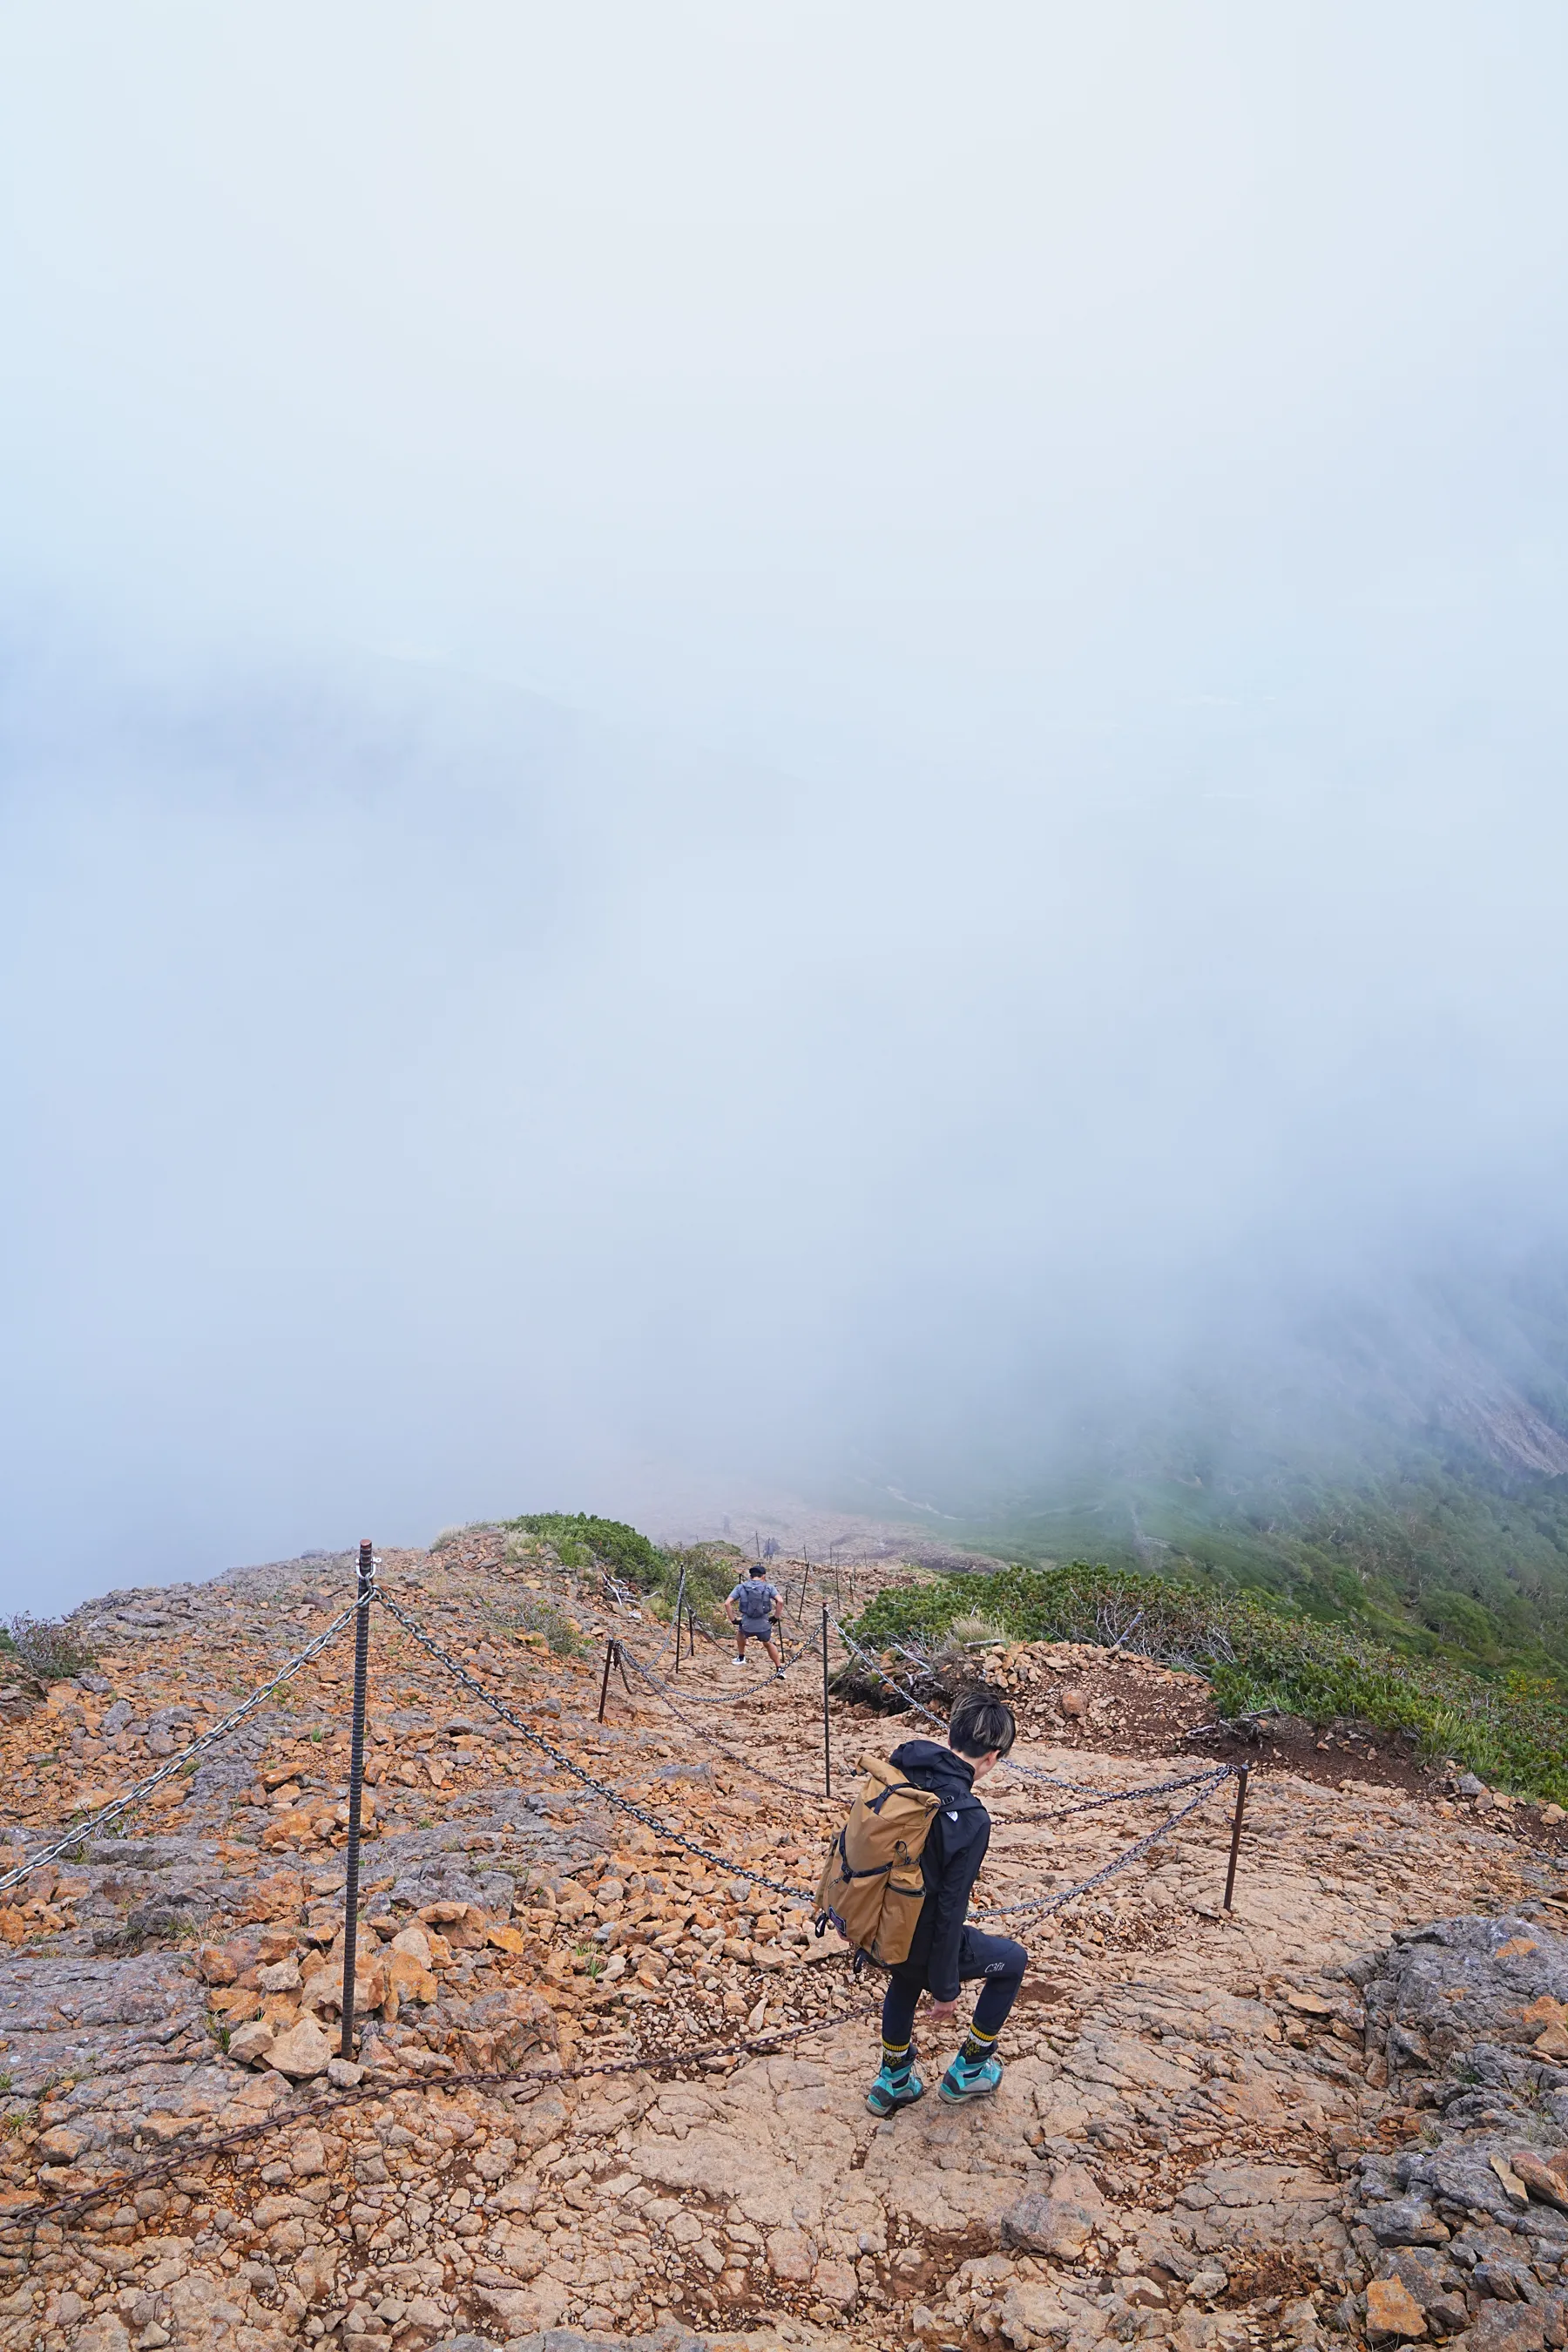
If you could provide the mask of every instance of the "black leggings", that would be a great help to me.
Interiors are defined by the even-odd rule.
[[[984,1979],[973,2013],[973,2025],[985,2035],[996,2034],[1009,2013],[1027,1964],[1027,1950],[1016,1940],[987,1935],[965,1927],[962,1934],[959,1961],[960,1979]],[[926,1986],[926,1963],[923,1959],[893,1969],[885,1996],[882,2013],[882,2038],[891,2047],[900,2048],[910,2041],[918,2001]]]

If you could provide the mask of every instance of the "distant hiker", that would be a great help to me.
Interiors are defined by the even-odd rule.
[[[924,2085],[913,2066],[912,2029],[921,1993],[928,1993],[927,2018],[943,2023],[954,2013],[962,1980],[983,1980],[967,2038],[942,2079],[938,2095],[951,2104],[994,2094],[1004,2072],[994,2047],[1016,1995],[1028,1959],[1026,1948],[1015,1940],[981,1933],[965,1924],[969,1897],[988,1848],[991,1817],[973,1791],[1015,1743],[1016,1725],[1011,1709],[990,1690],[980,1686],[960,1696],[951,1711],[947,1746],[924,1738],[906,1742],[894,1750],[888,1763],[916,1789],[934,1793],[941,1802],[932,1813],[919,1860],[925,1893],[906,1958],[892,1967],[882,2011],[882,2063],[866,2102],[872,2114],[886,2117],[923,2096]]]
[[[725,1612],[735,1627],[737,1643],[736,1662],[743,1664],[747,1640],[761,1640],[775,1669],[775,1678],[783,1678],[784,1670],[781,1654],[774,1644],[773,1628],[783,1613],[783,1599],[777,1588],[767,1579],[764,1567],[759,1562],[752,1567],[747,1581],[736,1583],[725,1601]]]

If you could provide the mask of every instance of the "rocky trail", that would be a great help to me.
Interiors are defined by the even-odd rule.
[[[701,1643],[664,1694],[632,1669],[596,1722],[605,1635],[668,1676],[668,1632],[481,1529],[433,1553],[385,1553],[381,1583],[469,1675],[598,1784],[588,1786],[457,1683],[386,1608],[374,1611],[355,2059],[338,2050],[352,1637],[347,1633],[122,1822],[0,1895],[0,2345],[92,2352],[517,2347],[572,2352],[589,2343],[1067,2347],[1167,2337],[1184,2352],[1453,2338],[1480,2352],[1568,2347],[1568,1916],[1552,1822],[1339,1748],[1255,1758],[1234,1912],[1221,1909],[1234,1782],[1094,1892],[1016,1924],[1034,1963],[1003,2042],[1003,2088],[978,2110],[924,2103],[886,2123],[867,2113],[876,1992],[808,1923],[819,1858],[844,1807],[821,1796],[821,1659],[798,1652],[782,1685]],[[0,1763],[18,1861],[184,1749],[329,1624],[353,1595],[352,1560],[317,1558],[93,1603],[75,1619],[95,1669],[0,1706]],[[1128,1654],[1042,1646],[990,1660],[1020,1705],[1022,1763],[1101,1793],[1193,1774],[1205,1686]],[[1023,1904],[1091,1876],[1188,1801],[1183,1794],[1071,1811],[1072,1794],[1000,1770],[986,1790],[997,1825],[976,1906]],[[834,1703],[835,1785],[915,1726]],[[953,2029],[925,2040],[929,2074],[950,2054]],[[898,1567],[863,1570],[862,1597]]]

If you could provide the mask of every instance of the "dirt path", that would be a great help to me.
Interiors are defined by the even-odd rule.
[[[1368,1781],[1340,1790],[1275,1769],[1254,1777],[1234,1914],[1222,1913],[1229,1803],[1214,1803],[1058,1920],[1025,1926],[1035,1965],[1005,2037],[1003,2090],[979,2112],[924,2104],[882,2125],[863,2105],[876,2055],[869,1992],[810,1935],[805,1904],[739,1874],[807,1893],[838,1805],[821,1799],[820,1666],[806,1657],[776,1686],[703,1649],[678,1678],[684,1723],[636,1676],[595,1722],[601,1654],[557,1656],[538,1627],[552,1610],[655,1655],[655,1628],[594,1611],[541,1562],[487,1567],[479,1543],[386,1559],[387,1584],[529,1726],[704,1853],[694,1853],[607,1804],[467,1697],[384,1616],[376,1627],[372,1720],[377,1817],[361,1946],[363,2075],[348,2104],[305,2115],[330,2088],[346,1653],[326,1661],[234,1751],[200,1766],[147,1834],[99,1842],[14,1922],[0,1997],[9,2075],[5,2196],[12,2207],[129,2174],[167,2149],[181,2162],[151,2186],[123,2185],[71,2227],[6,2241],[0,2343],[101,2352],[192,2345],[262,2352],[307,2344],[429,2347],[473,2331],[496,2345],[563,2328],[617,2339],[668,2331],[881,2345],[1091,2344],[1168,2336],[1186,2351],[1317,2340],[1366,2267],[1347,2230],[1342,2173],[1356,2155],[1416,2131],[1363,2057],[1360,1983],[1398,1927],[1459,1910],[1497,1911],[1558,1892],[1556,1865],[1510,1831]],[[35,1823],[60,1811],[62,1755],[96,1787],[145,1769],[160,1713],[202,1720],[217,1678],[242,1685],[341,1603],[343,1564],[294,1563],[169,1596],[120,1596],[103,1618],[102,1691],[66,1687],[0,1737],[13,1788],[36,1787]],[[1163,1817],[1168,1799],[1043,1822],[1040,1786],[997,1775],[994,1852],[977,1902],[1013,1902],[1089,1875]],[[1146,1718],[1125,1755],[1071,1732],[1019,1749],[1036,1768],[1108,1790],[1193,1770],[1191,1746],[1155,1753]],[[837,1771],[903,1730],[861,1709],[834,1709]],[[264,2117],[276,2128],[233,2155],[180,2158],[213,2131]],[[773,2030],[796,2037],[775,2048],[678,2063],[681,2049],[759,2041]],[[475,2066],[525,2076],[511,2092],[452,2080]],[[928,2075],[946,2062],[952,2030],[928,2046]]]

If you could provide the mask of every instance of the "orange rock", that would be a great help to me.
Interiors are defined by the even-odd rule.
[[[207,2005],[213,2015],[232,2026],[260,2016],[263,2006],[263,1997],[258,1991],[236,1985],[213,1990]]]
[[[1426,2321],[1410,2292],[1399,2279],[1370,2280],[1366,2289],[1368,2336],[1414,2340],[1426,2336]]]
[[[27,1923],[21,1909],[14,1905],[0,1906],[0,1935],[9,1943],[16,1944],[25,1940],[29,1931]]]
[[[389,2022],[395,2022],[403,2001],[435,2002],[439,1993],[434,1974],[415,1950],[404,1947],[401,1937],[384,1953],[381,1965],[384,1970],[384,2012]]]
[[[1568,2211],[1568,2162],[1562,2167],[1543,2160],[1536,2152],[1522,2151],[1510,2158],[1511,2168],[1531,2196],[1562,2210]]]
[[[268,1824],[263,1833],[262,1843],[271,1851],[293,1843],[313,1841],[318,1835],[315,1820],[309,1813],[290,1807]]]

